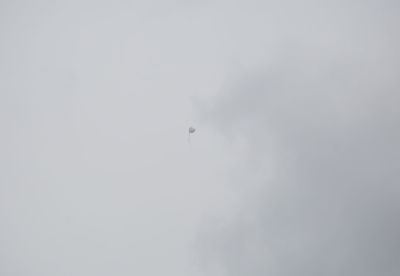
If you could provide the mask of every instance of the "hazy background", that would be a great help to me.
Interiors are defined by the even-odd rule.
[[[394,1],[50,1],[2,1],[0,6],[0,275],[175,275],[400,275],[400,188],[399,71],[400,67],[399,4]],[[188,143],[187,129],[192,124],[198,130]]]

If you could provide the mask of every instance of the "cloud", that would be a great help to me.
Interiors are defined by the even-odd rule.
[[[365,275],[399,275],[400,237],[400,224],[398,220],[400,212],[400,149],[399,145],[400,131],[398,125],[400,96],[398,92],[400,85],[395,69],[400,65],[399,56],[395,48],[397,39],[392,37],[369,43],[376,37],[382,37],[377,26],[370,38],[357,36],[349,40],[349,31],[336,40],[322,45],[313,40],[304,48],[304,39],[281,45],[285,51],[277,51],[275,58],[258,67],[234,75],[221,90],[218,99],[202,113],[203,119],[231,141],[231,150],[239,153],[228,179],[240,197],[239,208],[234,218],[221,218],[220,222],[208,222],[202,230],[198,241],[204,267],[209,267],[211,271],[223,270],[226,275]],[[350,45],[347,49],[333,47],[340,42]]]

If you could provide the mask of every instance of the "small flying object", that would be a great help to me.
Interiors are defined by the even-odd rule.
[[[189,127],[188,132],[189,135],[188,140],[190,143],[190,135],[194,133],[196,130],[194,127]]]

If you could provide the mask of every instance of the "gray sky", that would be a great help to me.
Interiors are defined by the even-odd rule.
[[[398,7],[388,1],[357,4],[353,2],[327,10],[315,6],[290,18],[294,31],[278,42],[282,45],[268,61],[232,75],[221,88],[219,95],[204,108],[203,119],[225,136],[237,156],[228,178],[239,197],[235,214],[218,218],[203,227],[198,244],[203,267],[212,275],[400,275],[400,224],[398,219],[400,210],[400,164],[399,93],[400,81],[398,70],[400,64],[398,27],[400,22],[393,16]],[[307,22],[315,22],[312,27]]]
[[[394,1],[165,1],[0,1],[0,120],[1,124],[0,149],[0,274],[6,276],[41,275],[256,275],[398,275],[400,271],[399,178],[400,165],[399,94],[399,4]],[[198,128],[190,144],[187,140],[187,128],[192,124]]]

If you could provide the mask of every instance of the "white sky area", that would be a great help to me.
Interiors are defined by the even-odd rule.
[[[4,276],[23,275],[195,275],[196,255],[192,247],[201,220],[208,213],[225,212],[232,195],[222,179],[230,158],[217,134],[203,128],[196,118],[192,97],[207,99],[215,94],[227,73],[226,54],[221,47],[227,43],[208,19],[217,20],[218,12],[206,19],[201,6],[182,3],[154,3],[119,1],[2,1],[0,21],[1,48],[0,55],[1,155],[0,204],[0,274]],[[191,124],[198,128],[188,144],[188,128]]]
[[[0,276],[169,275],[173,276],[306,275],[399,275],[400,269],[393,260],[400,251],[400,239],[393,229],[400,229],[393,219],[399,213],[400,189],[382,184],[385,195],[392,194],[389,199],[373,189],[384,179],[398,184],[399,134],[397,123],[399,55],[399,5],[394,1],[121,1],[14,1],[0,0]],[[377,132],[386,130],[385,150],[374,163],[358,162],[357,171],[370,171],[370,193],[376,195],[376,202],[393,202],[379,213],[385,232],[377,228],[372,236],[386,235],[390,262],[382,269],[378,259],[373,271],[347,269],[352,265],[362,267],[362,260],[355,258],[358,252],[376,249],[385,252],[386,247],[381,245],[366,249],[353,242],[354,228],[339,231],[342,238],[322,235],[322,228],[306,231],[304,210],[318,209],[321,205],[312,199],[307,207],[298,199],[310,200],[307,190],[317,187],[322,201],[329,202],[326,215],[333,214],[339,196],[335,181],[316,186],[326,176],[352,187],[360,179],[344,180],[342,158],[348,160],[362,130],[371,120]],[[318,259],[326,245],[345,241],[352,245],[344,256],[338,247],[329,256],[330,262]],[[339,154],[325,153],[324,146],[333,137],[339,141]],[[329,225],[340,225],[354,220],[335,213]],[[384,140],[377,138],[364,143],[369,150]],[[323,176],[304,177],[312,166]],[[311,259],[316,259],[324,269],[309,269]],[[298,222],[280,223],[291,214],[297,216]],[[374,225],[367,214],[360,227]],[[343,199],[343,206],[349,206],[356,196]],[[188,142],[188,129],[192,125],[196,130]],[[297,236],[294,229],[306,232],[306,238]],[[286,200],[292,202],[289,209],[282,204]],[[360,160],[369,155],[361,149]],[[370,168],[381,168],[378,162],[386,164],[386,170]],[[368,208],[369,204],[361,200],[359,205]]]

